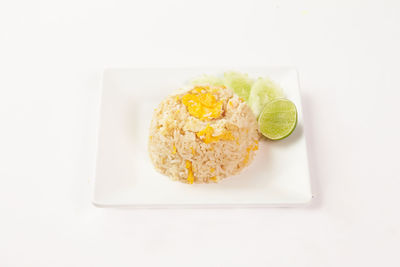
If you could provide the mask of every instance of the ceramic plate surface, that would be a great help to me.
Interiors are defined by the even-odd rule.
[[[217,184],[197,184],[191,185],[175,182],[155,171],[150,161],[147,150],[148,132],[153,110],[162,99],[192,78],[202,74],[220,74],[230,69],[198,68],[196,69],[108,69],[104,71],[102,83],[102,93],[98,139],[98,146],[93,201],[96,206],[103,207],[245,207],[272,206],[289,206],[307,204],[312,199],[305,138],[303,124],[303,118],[297,72],[291,68],[244,68],[235,70],[248,73],[251,77],[268,76],[280,85],[288,98],[296,104],[298,111],[298,125],[292,135],[282,141],[269,141],[264,138],[260,141],[260,148],[251,164],[238,175],[226,179]]]

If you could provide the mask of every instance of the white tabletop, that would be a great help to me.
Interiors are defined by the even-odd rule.
[[[400,200],[399,121],[400,1],[390,1],[298,1],[44,1],[2,1],[0,8],[0,266],[308,266],[399,266],[400,228],[399,204]],[[90,203],[94,169],[101,71],[105,67],[125,67],[274,66],[296,66],[299,70],[312,179],[316,198],[308,208],[127,210],[98,209]]]

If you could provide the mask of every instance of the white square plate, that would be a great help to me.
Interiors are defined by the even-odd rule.
[[[238,70],[247,73],[252,77],[267,76],[280,84],[288,98],[296,104],[298,111],[298,125],[292,135],[281,141],[268,141],[263,138],[253,163],[238,175],[224,180],[217,184],[198,184],[190,185],[172,181],[155,171],[148,156],[147,149],[148,131],[153,110],[163,98],[192,78],[203,73],[214,74],[221,74],[228,69],[111,69],[105,70],[102,83],[102,92],[96,170],[93,203],[100,207],[151,207],[208,206],[215,207],[244,206],[248,207],[259,206],[290,206],[308,203],[312,199],[308,166],[305,137],[303,130],[303,117],[299,91],[298,79],[296,70],[289,68],[243,68]]]

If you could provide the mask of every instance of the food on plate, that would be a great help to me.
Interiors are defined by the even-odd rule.
[[[284,98],[283,90],[273,81],[265,77],[254,80],[246,74],[231,71],[225,73],[223,77],[204,75],[191,80],[190,86],[180,90],[164,99],[154,111],[150,128],[148,148],[150,157],[154,166],[158,171],[174,180],[189,184],[198,183],[216,183],[228,177],[239,173],[253,161],[261,134],[271,140],[279,140],[291,135],[297,124],[297,111],[295,106],[291,101]]]
[[[161,102],[154,112],[150,128],[149,145],[149,152],[152,162],[157,170],[175,180],[186,183],[215,183],[225,178],[238,173],[252,161],[258,146],[258,141],[260,137],[256,118],[250,108],[240,97],[224,86],[196,85],[186,91],[169,96]]]
[[[232,71],[224,73],[224,85],[229,88],[233,90],[237,95],[246,101],[248,101],[248,100],[250,93],[251,88],[253,84],[253,79],[252,79],[246,74],[238,72]]]
[[[252,110],[254,114],[258,117],[262,110],[265,105],[270,101],[279,98],[283,98],[284,96],[283,90],[271,80],[267,78],[258,78],[254,83],[251,89],[249,97],[248,103]]]
[[[205,74],[204,74],[191,80],[191,84],[194,85],[200,85],[211,86],[215,86],[219,87],[224,86],[224,82],[223,79],[217,76]]]
[[[276,99],[267,103],[263,109],[258,119],[260,130],[263,135],[268,138],[272,140],[279,140],[284,138],[288,136],[292,133],[295,128],[297,124],[297,112],[296,107],[292,101],[285,99]]]

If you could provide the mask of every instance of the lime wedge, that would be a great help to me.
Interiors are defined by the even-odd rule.
[[[257,118],[265,105],[265,104],[274,99],[279,98],[283,98],[284,96],[283,90],[271,80],[267,78],[258,78],[254,83],[251,90],[248,103]]]
[[[261,133],[266,137],[272,140],[279,140],[284,138],[288,136],[292,133],[295,128],[297,124],[297,112],[296,107],[292,101],[285,99],[276,99],[267,103],[263,109],[258,119],[258,122]]]
[[[223,79],[219,77],[211,75],[204,74],[198,77],[197,77],[190,81],[193,85],[204,85],[217,86],[219,87],[224,85]]]
[[[231,71],[232,72],[228,72],[224,73],[224,85],[229,88],[233,90],[238,96],[242,98],[247,102],[249,97],[250,92],[253,81],[247,74]]]

